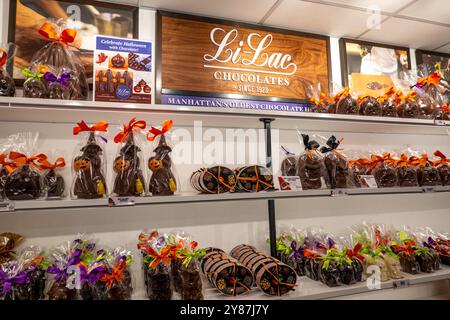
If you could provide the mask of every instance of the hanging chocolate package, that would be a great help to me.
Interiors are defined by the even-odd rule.
[[[8,157],[9,161],[13,163],[12,171],[7,175],[4,186],[5,195],[10,200],[34,200],[45,196],[45,189],[42,182],[40,162],[45,161],[48,157],[41,153],[37,153],[38,140],[39,134],[30,132],[22,132],[10,137],[11,145],[11,150]]]
[[[142,168],[143,167],[141,141],[142,135],[142,131],[146,126],[146,122],[142,120],[137,121],[135,117],[128,122],[129,123],[123,125],[123,129],[114,137],[114,142],[118,144],[118,151],[113,163],[114,175],[113,179],[114,183],[112,192],[114,196],[125,197],[129,197],[130,196],[137,197],[145,195],[145,181]]]
[[[309,135],[301,134],[305,152],[299,156],[297,167],[297,174],[300,178],[303,189],[318,189],[328,186],[329,180],[327,170],[325,166],[323,154],[319,150],[320,145],[314,140],[310,140]]]
[[[53,99],[86,100],[88,96],[89,89],[84,67],[80,59],[80,53],[78,49],[73,46],[77,34],[76,30],[67,28],[64,21],[53,22],[51,21],[45,21],[39,29],[38,32],[45,40],[50,41],[46,45],[35,53],[28,68],[30,72],[30,78],[37,80],[31,82],[30,85],[24,86],[24,96],[29,97],[47,97]],[[38,80],[42,81],[43,78],[45,87],[40,84]]]
[[[330,183],[330,187],[333,189],[338,188],[348,188],[353,187],[352,181],[350,176],[349,167],[349,163],[347,158],[338,148],[342,140],[337,140],[336,136],[331,136],[327,141],[325,146],[321,147],[320,151],[324,156],[324,161],[327,171]]]
[[[7,48],[0,48],[0,96],[9,97],[13,97],[15,94],[15,85],[13,77],[7,72],[6,67],[8,62],[12,58],[12,54],[14,46],[11,42]]]
[[[105,176],[106,170],[105,146],[103,145],[108,141],[99,133],[107,131],[108,123],[102,121],[89,127],[84,121],[80,121],[73,129],[73,135],[82,134],[82,138],[76,148],[72,163],[73,178],[73,182],[71,190],[71,196],[75,199],[93,199],[106,197],[107,193],[107,189]]]
[[[172,148],[167,141],[167,134],[171,129],[173,124],[173,120],[165,120],[162,125],[161,128],[151,127],[147,134],[147,140],[153,143],[153,155],[148,160],[148,167],[150,170],[149,187],[148,191],[153,196],[166,196],[173,195],[179,190],[177,181],[171,156]]]

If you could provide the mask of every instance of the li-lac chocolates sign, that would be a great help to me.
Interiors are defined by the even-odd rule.
[[[329,46],[329,37],[306,34],[214,19],[197,17],[158,11],[158,57],[159,67],[157,73],[157,101],[164,104],[225,108],[242,108],[249,109],[299,112],[308,111],[308,102],[306,92],[310,84],[319,83],[327,95],[330,77]]]

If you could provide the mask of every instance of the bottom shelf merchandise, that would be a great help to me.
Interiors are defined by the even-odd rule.
[[[277,240],[278,258],[271,257],[246,244],[238,245],[228,253],[218,248],[200,248],[190,235],[183,232],[161,234],[155,230],[139,235],[137,247],[142,257],[143,280],[145,295],[135,288],[141,287],[136,281],[131,270],[133,262],[140,259],[132,251],[123,248],[105,249],[90,237],[84,235],[48,250],[33,245],[17,251],[23,239],[21,235],[8,232],[0,234],[0,300],[111,300],[148,299],[152,300],[255,299],[322,299],[396,287],[404,283],[411,285],[450,278],[450,239],[447,234],[437,233],[429,228],[399,229],[384,225],[364,223],[351,228],[351,232],[344,236],[336,237],[319,229],[290,229],[282,233]]]

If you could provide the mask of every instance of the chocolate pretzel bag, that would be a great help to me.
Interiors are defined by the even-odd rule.
[[[71,189],[71,196],[75,199],[92,199],[103,198],[107,196],[106,173],[106,161],[105,148],[106,138],[100,133],[107,133],[108,123],[102,121],[90,126],[81,120],[73,130],[73,134],[83,136],[76,148],[72,162],[73,183]]]
[[[13,97],[15,94],[15,85],[13,77],[7,72],[6,67],[8,63],[12,58],[14,51],[14,44],[10,43],[6,48],[0,48],[0,96],[9,97]]]
[[[44,81],[45,86],[39,84],[39,81],[33,81],[24,87],[24,96],[29,97],[47,97],[53,99],[86,100],[88,96],[89,89],[83,64],[81,63],[79,50],[72,46],[76,39],[77,33],[74,29],[66,28],[65,21],[55,21],[48,20],[42,24],[38,31],[43,38],[49,41],[46,45],[35,53],[28,68],[33,79]],[[39,78],[39,72],[43,76]]]
[[[145,185],[146,185],[143,173],[142,148],[142,144],[140,140],[143,139],[143,131],[146,126],[146,122],[142,120],[137,121],[135,117],[128,122],[130,123],[123,125],[123,129],[114,137],[114,142],[118,144],[118,151],[113,164],[114,173],[112,194],[121,197],[139,197],[145,195]]]
[[[7,176],[4,185],[4,190],[6,197],[10,200],[33,200],[45,197],[45,189],[42,179],[42,175],[40,163],[46,160],[47,156],[41,153],[37,153],[38,138],[39,134],[36,132],[22,132],[15,135],[10,136],[11,150],[8,155],[9,161],[13,163],[12,169]]]
[[[174,195],[179,189],[179,184],[176,177],[175,170],[171,156],[172,148],[168,139],[168,133],[171,129],[173,124],[172,120],[167,120],[162,124],[161,128],[151,127],[147,134],[147,140],[153,143],[153,155],[148,160],[148,168],[150,169],[149,186],[148,192],[154,196],[165,196]]]

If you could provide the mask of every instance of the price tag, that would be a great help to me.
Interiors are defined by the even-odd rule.
[[[278,186],[279,190],[284,191],[301,191],[302,189],[301,181],[299,176],[278,176]]]
[[[398,288],[405,288],[410,286],[410,280],[408,279],[401,279],[403,280],[399,280],[393,281],[393,287],[397,289]]]
[[[360,180],[361,188],[378,188],[375,178],[373,175],[360,175]]]
[[[6,200],[4,202],[0,202],[0,212],[11,212],[15,210],[15,207],[14,202]]]
[[[431,193],[436,191],[436,188],[433,186],[426,186],[422,187],[423,192],[427,193]]]
[[[135,201],[134,197],[109,197],[108,201],[108,205],[111,207],[129,206],[133,206],[135,205]]]
[[[345,189],[332,189],[331,192],[331,196],[334,197],[342,196],[346,196],[348,195],[348,191]]]
[[[446,126],[447,124],[446,120],[436,119],[435,118],[434,123],[435,125],[442,126]]]

